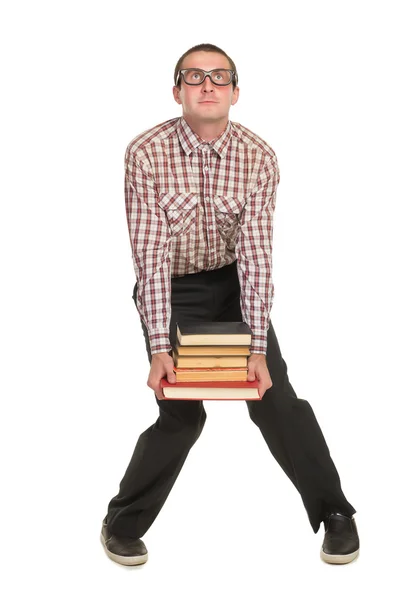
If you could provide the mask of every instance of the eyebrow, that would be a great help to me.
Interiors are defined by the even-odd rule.
[[[216,67],[214,68],[209,70],[209,71],[216,70],[231,70],[230,68],[222,67]],[[207,69],[203,69],[199,67],[186,67],[181,70],[190,69],[197,69],[205,71],[207,71]]]

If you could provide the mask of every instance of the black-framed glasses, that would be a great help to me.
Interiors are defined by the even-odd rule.
[[[188,85],[198,85],[202,84],[208,75],[212,83],[218,86],[224,86],[228,85],[233,81],[237,84],[237,74],[234,70],[228,69],[216,69],[209,71],[204,71],[203,69],[195,68],[191,68],[187,69],[183,69],[178,72],[175,85],[177,86],[181,75],[182,75],[184,82]]]

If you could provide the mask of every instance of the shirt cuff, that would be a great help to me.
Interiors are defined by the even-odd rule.
[[[153,333],[149,333],[149,339],[151,355],[152,354],[164,352],[168,353],[173,349],[170,343],[169,334],[169,330],[168,333],[160,332]]]
[[[263,333],[264,334],[253,334],[251,339],[250,352],[252,354],[266,354],[267,348],[267,335]]]

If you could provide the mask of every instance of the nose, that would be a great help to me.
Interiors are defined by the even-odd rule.
[[[211,75],[207,74],[209,75],[206,75],[204,80],[201,85],[203,90],[213,91],[214,89],[214,85],[211,79]]]

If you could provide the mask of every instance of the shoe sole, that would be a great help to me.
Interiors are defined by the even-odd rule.
[[[321,548],[320,555],[322,560],[328,563],[335,564],[346,564],[354,560],[359,554],[359,549],[352,553],[344,555],[334,555],[325,553]]]
[[[109,551],[106,545],[104,537],[102,533],[101,534],[100,539],[106,553],[111,560],[125,566],[134,566],[143,564],[147,562],[148,558],[148,553],[143,555],[133,556],[124,556],[118,555]]]

